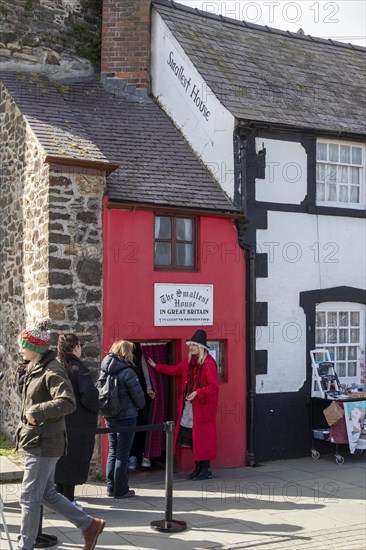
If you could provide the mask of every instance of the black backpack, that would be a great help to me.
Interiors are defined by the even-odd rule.
[[[121,410],[121,404],[119,399],[118,390],[118,379],[116,375],[109,374],[103,373],[100,377],[96,383],[97,388],[99,393],[99,411],[102,416],[106,418],[110,417],[114,417],[118,416]]]

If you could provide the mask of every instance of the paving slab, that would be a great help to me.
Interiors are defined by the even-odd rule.
[[[106,519],[107,524],[95,550],[250,550],[255,548],[262,550],[366,550],[365,525],[366,506],[365,502],[366,492],[359,478],[365,479],[366,455],[352,457],[346,468],[333,464],[329,457],[324,461],[307,458],[264,464],[257,468],[241,468],[215,471],[214,479],[199,483],[186,480],[182,475],[174,475],[173,519],[187,521],[187,530],[179,533],[162,533],[151,529],[150,522],[165,518],[165,497],[164,474],[130,475],[130,484],[137,492],[137,498],[118,500],[106,497],[105,483],[88,483],[76,489],[77,498],[88,513]],[[43,531],[58,536],[60,550],[80,550],[83,545],[79,531],[64,519],[45,507]],[[20,508],[18,504],[20,481],[4,481],[0,485],[6,520],[14,546],[20,525]],[[1,531],[0,550],[8,550],[9,545]]]
[[[0,481],[22,480],[23,474],[23,470],[19,463],[15,462],[15,461],[8,457],[2,456],[0,454]]]

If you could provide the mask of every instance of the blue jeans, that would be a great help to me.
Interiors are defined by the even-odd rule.
[[[88,515],[83,511],[78,510],[70,501],[55,490],[54,477],[55,468],[59,457],[37,457],[28,455],[25,460],[25,467],[20,496],[21,514],[21,518],[20,539],[18,545],[18,550],[33,550],[33,546],[38,532],[41,508],[41,504],[45,504],[49,508],[61,515],[83,531],[89,527],[92,521],[92,517]]]
[[[129,491],[128,480],[128,460],[134,437],[134,431],[122,433],[108,433],[109,446],[109,450],[106,469],[107,481],[107,491],[117,497],[123,496]],[[106,419],[106,424],[108,428],[130,427],[136,426],[137,419],[135,417],[123,419],[114,418]]]

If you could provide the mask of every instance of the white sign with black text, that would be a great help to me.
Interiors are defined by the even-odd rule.
[[[177,284],[155,283],[154,288],[154,326],[204,326],[213,324],[213,285]]]

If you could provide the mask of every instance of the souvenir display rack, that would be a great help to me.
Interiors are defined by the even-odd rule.
[[[311,397],[316,397],[324,399],[338,399],[341,395],[339,387],[339,380],[336,372],[335,371],[334,363],[331,361],[329,351],[322,349],[315,349],[310,352],[312,363],[312,382]]]
[[[345,401],[361,400],[365,399],[365,393],[361,392],[353,393],[346,391],[340,383],[328,350],[324,349],[310,350],[312,369],[311,394],[311,455],[314,460],[320,458],[320,453],[315,447],[314,440],[328,441],[335,445],[335,460],[337,464],[344,464],[344,459],[339,450],[339,445],[346,444],[345,438],[339,435],[339,440],[331,433],[333,430],[329,426],[323,427],[314,426],[314,404],[317,403],[317,409],[321,408],[323,410],[328,407],[331,401],[337,402],[341,405]],[[318,420],[319,424],[326,419]]]

